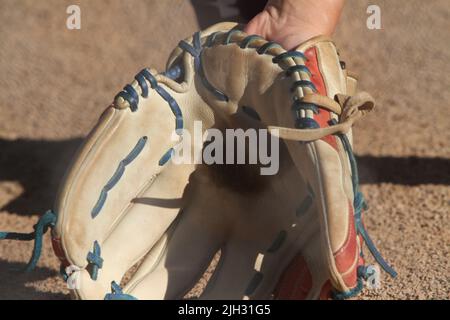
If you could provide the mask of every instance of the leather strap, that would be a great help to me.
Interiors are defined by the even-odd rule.
[[[319,95],[307,95],[301,101],[315,103],[316,101],[318,105],[327,109],[341,116],[338,124],[323,128],[315,129],[299,129],[273,126],[269,126],[268,129],[271,134],[286,140],[301,141],[305,142],[318,140],[326,136],[340,133],[344,134],[348,132],[352,126],[354,122],[358,120],[375,107],[375,103],[373,97],[366,92],[360,92],[353,96],[349,96],[341,94],[336,95],[337,102],[325,96],[317,97]]]

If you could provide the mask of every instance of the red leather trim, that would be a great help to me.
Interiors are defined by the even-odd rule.
[[[322,140],[326,142],[336,150],[338,150],[337,140],[335,136],[331,135],[329,135],[324,137],[320,140]]]
[[[328,300],[332,299],[331,294],[333,288],[331,283],[328,279],[322,287],[321,292],[319,298],[319,300]]]
[[[64,268],[70,265],[65,255],[64,251],[62,247],[61,239],[52,237],[52,246],[55,253],[55,254],[61,262]]]
[[[311,73],[311,81],[313,82],[317,89],[319,94],[322,95],[326,96],[328,94],[327,93],[324,81],[321,73],[319,69],[317,54],[317,49],[314,47],[312,47],[305,51],[305,55],[308,60],[305,62],[306,68],[307,66]],[[326,115],[327,111],[323,113]]]
[[[343,280],[345,284],[348,288],[353,289],[357,284],[357,269],[355,266],[355,269],[350,272],[342,277]]]
[[[305,56],[307,57],[308,61],[305,62],[305,64],[311,72],[311,81],[316,87],[320,95],[327,95],[326,87],[319,66],[317,56],[317,48],[313,47],[305,51]],[[321,128],[330,126],[328,122],[331,120],[331,115],[329,111],[319,108],[319,114],[314,115],[314,120],[319,124]],[[338,149],[336,137],[331,135],[325,137],[321,139],[329,144],[336,150]]]
[[[361,253],[362,243],[363,245],[363,239],[361,235],[358,235],[360,247],[358,248],[359,254]],[[359,257],[358,266],[362,266],[365,265],[365,259],[360,255]]]
[[[298,254],[291,262],[282,275],[278,283],[274,293],[275,299],[286,300],[305,300],[309,293],[312,288],[312,276],[310,272],[307,264],[301,254]]]
[[[357,237],[354,222],[353,211],[353,207],[349,201],[349,208],[348,212],[349,218],[349,229],[346,241],[344,242],[343,246],[334,253],[336,267],[339,273],[348,273],[343,279],[347,286],[351,288],[356,285],[357,265],[353,267],[355,269],[349,272],[352,267],[355,260],[359,255],[357,242],[355,237]]]

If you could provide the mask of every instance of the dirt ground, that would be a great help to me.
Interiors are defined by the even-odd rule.
[[[400,275],[394,281],[383,274],[382,289],[363,292],[362,299],[450,299],[450,196],[450,106],[450,6],[448,0],[423,1],[419,0],[349,0],[335,38],[347,62],[347,67],[360,75],[361,86],[376,97],[378,105],[377,111],[355,126],[356,152],[360,165],[362,188],[371,206],[366,224],[381,251],[396,268]],[[118,91],[144,66],[155,66],[161,70],[167,56],[180,39],[188,36],[198,29],[221,19],[221,12],[208,0],[191,2],[186,0],[145,1],[141,0],[44,0],[0,0],[0,230],[30,231],[39,216],[51,207],[59,180],[74,150]],[[28,274],[17,272],[28,260],[32,247],[32,243],[0,242],[0,299],[67,299],[69,292],[58,274],[59,264],[50,247],[50,240],[47,234],[41,259],[35,272]],[[81,5],[82,30],[70,31],[65,28],[67,6],[75,3]],[[366,9],[370,3],[381,7],[382,30],[369,30],[366,26]],[[234,14],[233,10],[222,10],[222,15]]]

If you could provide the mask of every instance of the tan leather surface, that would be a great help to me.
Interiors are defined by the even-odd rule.
[[[77,297],[87,299],[102,299],[110,290],[111,281],[120,282],[125,272],[143,258],[142,263],[124,290],[140,299],[166,299],[181,298],[194,285],[218,250],[223,250],[220,264],[201,298],[218,299],[270,298],[279,278],[292,259],[300,252],[311,270],[312,286],[307,298],[318,298],[325,283],[329,278],[337,289],[347,289],[341,274],[335,269],[333,253],[340,249],[348,235],[348,203],[353,201],[348,160],[340,143],[337,150],[322,140],[309,143],[288,141],[281,146],[281,166],[278,175],[265,177],[246,175],[261,184],[259,189],[239,191],[232,186],[218,183],[208,167],[191,165],[157,164],[162,156],[178,142],[170,140],[175,127],[175,118],[168,105],[153,89],[148,98],[140,98],[137,112],[131,112],[128,102],[119,97],[107,111],[78,154],[66,178],[58,198],[56,209],[59,215],[56,236],[60,237],[69,262],[85,269],[87,263],[86,256],[95,241],[100,242],[104,263],[95,282],[87,271],[81,271],[82,286],[76,292]],[[286,51],[281,48],[273,48],[260,55],[256,51],[266,40],[257,40],[244,50],[237,45],[247,36],[240,32],[232,36],[230,45],[220,44],[226,35],[219,34],[213,46],[204,48],[201,57],[205,76],[212,85],[230,98],[228,102],[220,101],[205,87],[195,70],[192,56],[178,48],[170,56],[168,66],[182,61],[184,81],[177,83],[153,72],[159,84],[171,94],[182,110],[185,128],[192,131],[194,119],[202,121],[203,128],[240,126],[233,118],[242,106],[250,106],[257,111],[262,121],[260,125],[294,129],[295,123],[291,110],[293,96],[300,99],[313,93],[309,88],[290,89],[294,81],[309,79],[303,72],[287,77],[283,71],[301,61],[291,59],[274,64],[272,58]],[[334,103],[336,94],[348,95],[347,86],[353,90],[354,84],[341,69],[334,44],[321,36],[300,46],[301,51],[315,45],[328,96],[327,104],[333,111],[342,108],[342,119],[349,119],[349,123],[342,125],[349,136],[352,122],[371,110],[363,96]],[[148,140],[140,155],[127,166],[119,182],[110,191],[98,217],[92,218],[91,213],[102,189],[138,140],[145,136]],[[300,217],[295,211],[309,194],[308,184],[313,191],[314,199],[311,208]],[[202,33],[202,43],[211,32],[233,28],[234,24],[215,25]],[[286,234],[283,244],[276,252],[267,252],[281,231]],[[249,284],[258,272],[264,276],[253,292],[248,293]],[[143,93],[135,80],[132,85],[138,93]],[[331,116],[339,120],[337,112]]]

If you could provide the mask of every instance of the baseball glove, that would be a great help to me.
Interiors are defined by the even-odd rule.
[[[352,149],[352,124],[374,108],[374,100],[365,92],[356,92],[356,78],[348,73],[332,41],[325,37],[313,38],[289,52],[277,44],[242,32],[237,24],[221,23],[182,41],[169,58],[166,72],[158,73],[152,69],[144,69],[117,95],[113,104],[106,110],[78,153],[64,180],[55,205],[56,216],[49,212],[40,230],[51,225],[54,250],[62,262],[62,272],[74,288],[74,297],[84,299],[182,299],[201,278],[215,256],[220,253],[217,265],[200,299],[288,299],[347,298],[357,294],[377,268],[366,267],[362,251],[364,242],[379,264],[394,277],[396,273],[382,258],[367,234],[361,217],[367,207],[359,190],[357,168]],[[279,137],[279,169],[272,173],[265,163],[235,165],[197,161],[174,161],[181,155],[180,146],[192,140],[199,123],[201,147],[194,143],[183,149],[183,156],[189,153],[197,160],[216,141],[208,134],[214,130],[225,133],[229,129],[268,129],[271,146],[276,146]],[[247,143],[243,150],[249,150],[253,147]],[[7,234],[2,238],[19,238]]]

